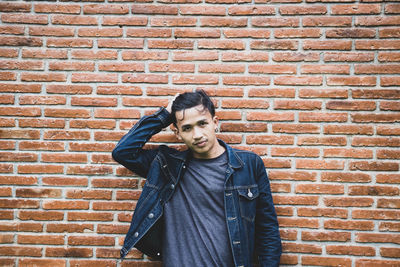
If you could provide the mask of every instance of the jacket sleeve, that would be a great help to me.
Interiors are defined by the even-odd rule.
[[[260,267],[272,267],[279,266],[280,257],[282,252],[282,248],[278,222],[271,193],[270,186],[264,164],[261,158],[257,156],[257,165],[258,185],[260,194],[258,204],[257,202],[256,227],[256,251],[258,256]]]
[[[113,159],[135,173],[143,177],[146,177],[151,163],[157,154],[157,150],[148,150],[142,149],[146,142],[154,135],[160,132],[164,128],[171,124],[172,120],[169,112],[164,108],[160,108],[157,112],[151,115],[142,117],[130,130],[126,135],[124,135],[113,150],[112,155]]]

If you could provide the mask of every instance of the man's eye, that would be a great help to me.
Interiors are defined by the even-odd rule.
[[[201,124],[199,125],[203,126],[207,124],[207,122],[203,121],[199,123]]]
[[[189,130],[191,128],[187,127],[185,127],[181,130],[183,131],[184,131],[184,132]]]

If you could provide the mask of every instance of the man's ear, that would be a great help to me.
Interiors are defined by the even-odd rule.
[[[175,124],[171,124],[170,129],[171,127],[171,129],[174,133],[178,140],[182,140],[179,134],[179,130]]]
[[[217,128],[215,129],[218,129],[219,119],[217,116],[214,116],[213,119],[213,121]]]

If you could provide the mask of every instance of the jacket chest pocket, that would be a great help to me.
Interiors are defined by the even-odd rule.
[[[255,218],[256,212],[257,203],[257,199],[259,195],[259,191],[257,185],[253,185],[253,186],[246,187],[242,187],[239,189],[237,189],[239,201],[240,211],[241,217],[249,221],[253,222]]]

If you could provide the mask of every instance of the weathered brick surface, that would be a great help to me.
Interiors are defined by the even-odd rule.
[[[145,180],[114,162],[110,154],[116,143],[141,116],[152,113],[160,106],[166,106],[174,94],[201,88],[214,97],[217,113],[221,121],[218,137],[236,147],[259,153],[267,167],[280,224],[284,251],[280,264],[290,266],[400,266],[400,151],[400,5],[398,1],[302,0],[219,0],[23,1],[17,0],[0,2],[0,266],[161,266],[134,249],[123,263],[117,261],[122,243]],[[168,128],[151,139],[150,147],[163,143],[183,147]]]

